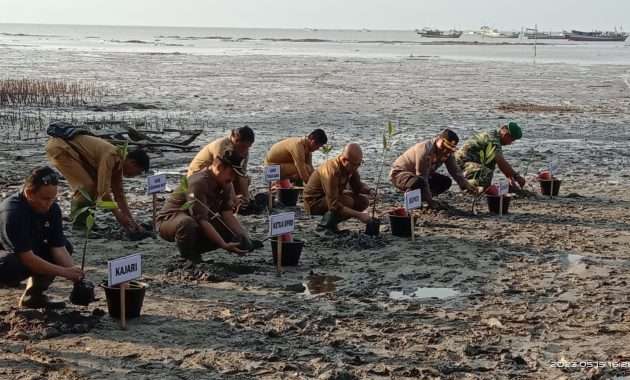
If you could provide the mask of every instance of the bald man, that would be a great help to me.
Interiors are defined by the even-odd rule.
[[[368,195],[373,195],[374,191],[365,184],[361,182],[358,170],[363,161],[362,150],[358,144],[348,144],[342,154],[325,162],[311,175],[304,189],[304,198],[305,208],[313,215],[324,215],[319,226],[337,232],[337,226],[339,222],[352,218],[357,219],[367,224],[371,219],[368,213],[363,212],[369,205]]]

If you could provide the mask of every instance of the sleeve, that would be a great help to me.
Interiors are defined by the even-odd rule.
[[[63,232],[62,219],[62,213],[59,206],[56,202],[52,207],[50,213],[50,220],[49,218],[50,226],[49,234],[48,236],[49,246],[54,248],[59,247],[65,247],[66,240]]]
[[[296,167],[296,168],[301,179],[306,180],[309,176],[309,171],[306,165],[306,154],[303,146],[301,142],[296,143],[298,144],[293,144],[288,150]]]
[[[323,170],[320,178],[325,195],[328,207],[329,210],[338,212],[342,210],[344,206],[339,199],[340,193],[339,188],[339,184],[337,178],[331,174],[328,170]]]
[[[457,164],[455,158],[452,153],[446,161],[446,166],[447,170],[451,176],[458,184],[462,189],[467,181],[464,176],[461,170]]]
[[[234,199],[236,199],[236,196],[233,184],[232,182],[224,187],[223,192],[221,207],[221,212],[226,211],[230,211],[234,209]]]
[[[5,247],[13,250],[14,253],[19,254],[33,250],[32,239],[30,235],[31,227],[29,221],[29,219],[19,214],[19,211],[13,210],[7,215],[6,232],[7,237],[12,247]]]
[[[120,163],[120,157],[116,153],[112,152],[113,153],[108,154],[100,160],[97,173],[98,177],[97,182],[97,197],[102,198],[112,193],[112,178],[115,167]]]
[[[349,183],[350,187],[355,194],[358,194],[362,192],[364,185],[361,181],[358,171],[355,171],[351,176],[349,180]]]
[[[190,215],[197,221],[209,221],[209,213],[206,207],[208,203],[207,195],[207,191],[205,187],[200,181],[192,181],[189,185],[189,193],[194,194],[194,202],[192,206],[189,210]],[[188,201],[192,200],[189,197],[187,200]]]

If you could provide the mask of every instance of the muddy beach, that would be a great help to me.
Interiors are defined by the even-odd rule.
[[[120,330],[115,320],[94,310],[108,310],[102,289],[97,290],[100,300],[86,308],[70,307],[63,313],[81,313],[87,332],[50,326],[43,315],[35,327],[25,324],[5,325],[21,317],[12,310],[22,289],[0,289],[0,379],[110,379],[113,374],[124,379],[546,379],[609,379],[630,377],[630,319],[628,294],[630,230],[629,159],[630,89],[623,80],[630,70],[627,66],[530,65],[499,62],[476,63],[426,59],[382,59],[264,56],[201,56],[181,54],[85,53],[68,51],[4,49],[0,65],[11,78],[97,80],[107,92],[102,104],[66,109],[19,110],[45,125],[50,118],[84,120],[125,120],[147,129],[174,128],[205,130],[192,144],[200,145],[246,123],[257,132],[249,167],[258,188],[263,189],[261,160],[268,147],[283,137],[304,134],[319,126],[332,135],[333,155],[347,142],[360,142],[367,156],[361,172],[366,183],[375,183],[381,130],[392,119],[402,133],[389,160],[418,140],[428,138],[449,125],[464,138],[511,118],[523,125],[524,138],[505,150],[506,158],[531,180],[533,196],[513,200],[507,216],[489,216],[485,202],[478,205],[479,215],[471,213],[471,198],[454,189],[442,197],[454,208],[446,212],[419,211],[416,242],[392,236],[384,222],[380,239],[367,240],[359,234],[331,239],[314,232],[318,220],[300,212],[296,237],[306,241],[300,264],[277,278],[269,245],[243,258],[219,251],[205,255],[206,262],[193,267],[180,261],[174,245],[154,238],[136,242],[121,239],[110,217],[99,218],[101,229],[90,245],[87,263],[89,279],[98,284],[106,277],[107,261],[133,252],[143,254],[143,281],[149,284],[141,318],[129,322],[129,331]],[[5,122],[16,109],[0,108],[0,192],[3,197],[16,191],[26,170],[44,161],[45,129],[34,122],[22,127]],[[155,149],[151,155],[156,169],[167,172],[171,190],[194,153]],[[553,159],[559,163],[563,182],[559,197],[543,197],[531,176]],[[146,195],[143,178],[126,182],[131,208],[147,222],[151,217],[151,199]],[[265,237],[267,227],[265,215],[243,217],[253,236]],[[387,184],[380,213],[401,205],[403,197]],[[67,300],[72,285],[59,279],[50,293]],[[69,190],[64,184],[59,198],[63,211],[69,210]],[[81,242],[81,235],[68,228],[66,232],[76,246]],[[360,225],[349,222],[342,227],[358,233]],[[56,328],[59,334],[40,333],[47,328]],[[324,154],[316,153],[313,160],[321,163]]]

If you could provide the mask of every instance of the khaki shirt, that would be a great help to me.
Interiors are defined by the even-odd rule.
[[[119,149],[110,143],[98,137],[86,135],[78,135],[68,142],[60,138],[51,138],[50,144],[57,145],[64,148],[71,155],[79,158],[84,168],[96,181],[96,194],[99,199],[112,194],[112,184],[122,190],[122,180],[123,176],[122,163],[123,161]]]
[[[178,190],[172,194],[159,212],[156,219],[159,223],[169,219],[180,212],[187,212],[198,221],[208,221],[212,218],[212,214],[203,206],[204,204],[215,213],[232,210],[234,206],[233,199],[234,199],[233,186],[230,184],[223,186],[217,183],[216,178],[210,170],[203,170],[195,173],[188,178],[188,193],[185,194]],[[187,194],[194,194],[195,203],[187,210],[182,210],[182,206],[188,201],[194,199]]]
[[[215,140],[201,149],[193,159],[189,165],[187,175],[189,177],[194,173],[206,168],[212,164],[215,157],[221,157],[226,150],[235,150],[230,136],[228,136]],[[249,155],[248,154],[244,157],[243,168],[246,173],[247,170],[247,164]]]
[[[435,171],[445,163],[448,172],[458,184],[461,187],[465,186],[466,180],[457,164],[453,154],[449,155],[446,161],[438,161],[436,144],[437,138],[418,143],[410,148],[397,159],[395,161],[390,172],[390,179],[393,179],[398,173],[405,172],[410,172],[423,178],[428,189],[429,187],[428,181],[430,176]]]
[[[312,155],[308,148],[308,138],[304,137],[294,137],[285,139],[273,145],[267,154],[264,163],[267,165],[294,164],[301,179],[308,179],[312,171]]]
[[[324,163],[311,175],[304,189],[304,201],[315,200],[325,196],[329,210],[339,212],[345,207],[339,200],[340,197],[349,185],[352,191],[357,194],[361,192],[364,186],[360,179],[358,171],[347,173],[341,162],[341,155]]]

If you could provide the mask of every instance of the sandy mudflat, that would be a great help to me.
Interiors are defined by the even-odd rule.
[[[185,268],[177,259],[174,245],[153,239],[135,242],[98,238],[90,243],[89,278],[98,283],[104,278],[107,260],[138,251],[144,258],[144,280],[150,285],[141,318],[130,322],[129,331],[121,331],[107,314],[87,333],[46,337],[29,330],[15,336],[3,324],[0,334],[0,378],[15,379],[214,379],[511,379],[605,379],[630,375],[627,368],[552,368],[556,361],[630,362],[630,317],[627,291],[630,237],[629,155],[630,90],[623,80],[630,68],[622,66],[525,65],[505,63],[469,63],[419,59],[383,60],[257,56],[237,57],[106,53],[89,55],[60,51],[7,50],[2,62],[13,77],[97,79],[115,93],[103,100],[108,104],[138,102],[158,106],[157,110],[114,112],[69,111],[77,118],[109,116],[153,120],[190,120],[184,127],[194,129],[197,119],[209,123],[197,144],[218,137],[231,128],[248,123],[258,132],[252,152],[252,171],[262,186],[260,162],[266,148],[282,137],[304,134],[317,126],[328,130],[336,150],[351,140],[365,146],[364,181],[374,183],[380,129],[388,119],[395,120],[402,134],[396,153],[450,125],[463,137],[512,117],[524,126],[525,139],[505,149],[507,158],[530,176],[552,159],[559,161],[563,181],[560,198],[534,197],[514,200],[506,217],[489,216],[483,204],[477,217],[470,212],[471,200],[456,189],[443,196],[456,210],[438,213],[420,212],[417,242],[391,236],[387,224],[376,242],[362,238],[332,240],[314,235],[316,220],[301,215],[297,237],[307,240],[300,266],[276,277],[269,246],[242,259],[223,252],[210,253],[201,268]],[[43,140],[29,140],[43,133],[2,127],[0,191],[5,195],[14,191],[26,169],[43,160]],[[150,217],[150,199],[143,194],[143,180],[128,181],[132,207],[147,221]],[[184,167],[192,153],[153,153],[158,168],[176,172]],[[17,299],[20,289],[0,289],[3,319]],[[266,235],[264,216],[243,218],[256,237]],[[388,185],[380,213],[403,201]],[[70,284],[58,280],[51,293],[67,298]],[[88,316],[95,308],[106,309],[103,292],[100,300],[81,312]],[[550,106],[517,111],[501,104]],[[59,194],[64,210],[69,210],[67,187]],[[81,242],[80,236],[68,231],[75,245]],[[346,223],[343,227],[359,231],[358,224]],[[449,298],[422,298],[425,293]],[[177,175],[170,175],[169,182],[175,186]],[[21,65],[28,58],[37,64]]]

